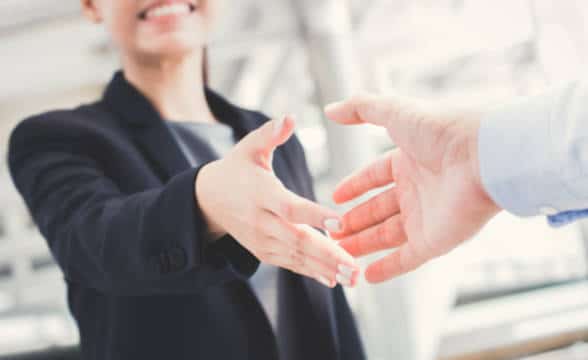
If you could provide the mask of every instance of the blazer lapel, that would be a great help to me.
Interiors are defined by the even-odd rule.
[[[142,93],[126,80],[122,72],[118,71],[113,77],[104,94],[103,100],[108,107],[119,116],[123,123],[132,128],[131,133],[140,148],[164,181],[181,171],[187,169],[190,165],[174,138],[169,127],[151,103]],[[249,132],[257,127],[257,120],[250,114],[245,112],[229,103],[210,89],[206,88],[205,93],[207,100],[212,112],[219,121],[228,125],[234,130],[235,142],[237,142]]]
[[[105,91],[103,100],[110,109],[118,115],[123,124],[131,128],[130,134],[160,177],[164,182],[174,175],[183,170],[188,169],[190,165],[173,137],[169,128],[156,110],[145,96],[139,92],[136,88],[126,81],[122,72],[117,72]]]
[[[136,140],[138,145],[163,180],[165,182],[175,175],[184,170],[188,169],[190,165],[188,161],[173,137],[168,126],[163,121],[159,124],[155,124],[141,129],[133,134]]]

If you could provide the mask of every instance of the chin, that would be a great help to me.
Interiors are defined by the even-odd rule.
[[[139,47],[139,52],[152,56],[163,57],[176,57],[190,54],[203,48],[207,43],[202,39],[198,39],[197,35],[192,34],[192,36],[175,34],[172,36],[163,36],[143,42]]]

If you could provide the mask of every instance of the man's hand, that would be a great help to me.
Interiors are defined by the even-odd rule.
[[[478,232],[486,222],[500,210],[483,188],[479,175],[477,149],[477,135],[480,122],[477,116],[465,113],[447,114],[429,112],[423,107],[398,98],[370,96],[359,96],[350,100],[330,105],[325,110],[328,117],[337,122],[344,124],[372,123],[386,128],[397,148],[380,159],[342,181],[337,187],[333,196],[336,203],[343,203],[354,199],[370,190],[393,184],[387,189],[351,210],[343,218],[343,232],[332,235],[341,241],[341,245],[354,256],[361,256],[390,248],[399,248],[367,268],[366,277],[369,282],[380,282],[413,270],[428,261],[446,253]]]

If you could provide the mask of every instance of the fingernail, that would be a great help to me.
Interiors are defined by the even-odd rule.
[[[328,219],[324,221],[324,225],[326,229],[330,232],[338,233],[342,231],[342,225],[340,220],[339,219],[331,218],[333,219]]]
[[[352,285],[351,283],[351,279],[349,279],[345,277],[340,274],[337,274],[336,277],[337,282],[344,286],[350,287]]]
[[[332,286],[332,282],[325,278],[326,277],[320,276],[319,275],[318,280],[321,283],[325,286],[331,288]]]
[[[276,137],[280,134],[284,125],[286,116],[281,116],[274,120],[273,131],[273,136]]]
[[[345,277],[350,279],[352,276],[354,272],[354,269],[348,266],[343,264],[339,264],[338,267],[338,269],[339,273]]]
[[[325,112],[329,112],[336,108],[336,107],[340,105],[341,102],[334,102],[325,106],[324,109]]]

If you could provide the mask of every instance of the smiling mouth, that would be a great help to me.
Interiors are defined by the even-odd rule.
[[[153,6],[140,12],[137,17],[141,20],[146,20],[159,18],[169,16],[175,16],[188,15],[193,13],[197,10],[198,6],[198,2],[176,2],[174,3],[165,3]]]

